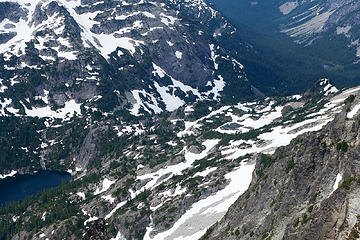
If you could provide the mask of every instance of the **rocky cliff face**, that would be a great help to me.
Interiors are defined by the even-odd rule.
[[[277,149],[273,155],[258,155],[252,182],[247,190],[230,208],[224,218],[208,230],[203,239],[357,239],[359,235],[358,222],[360,212],[359,203],[360,180],[359,159],[359,137],[360,117],[358,113],[359,107],[359,93],[348,93],[345,104],[332,122],[326,125],[321,131],[302,135],[291,141],[290,145]]]

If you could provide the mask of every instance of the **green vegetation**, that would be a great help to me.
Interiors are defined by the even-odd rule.
[[[293,157],[288,163],[285,169],[285,172],[288,173],[293,169],[295,165]]]
[[[302,218],[301,222],[302,224],[306,224],[310,219],[308,215],[306,214],[308,213],[304,213],[302,214]]]
[[[356,96],[351,94],[351,95],[347,97],[346,102],[351,103],[349,104],[353,103],[354,99],[355,101]]]
[[[281,202],[284,197],[286,194],[286,192],[281,192],[278,197],[279,202]]]
[[[275,162],[275,158],[271,157],[270,155],[262,154],[261,155],[260,161],[261,163],[264,167],[264,168],[268,168],[269,167]]]
[[[347,240],[356,240],[360,238],[360,215],[357,216],[357,221],[353,228],[352,228],[349,236]]]
[[[311,214],[313,210],[314,205],[312,205],[308,207],[307,211]]]
[[[299,218],[296,218],[293,224],[294,229],[295,228],[299,225],[300,221]]]
[[[40,140],[41,136],[38,131],[45,128],[43,121],[36,118],[28,118],[6,117],[0,117],[0,170],[8,170],[31,166],[36,169],[40,169],[39,163],[40,159],[37,153],[41,142]]]
[[[13,202],[8,204],[4,207],[0,208],[0,214],[1,218],[0,225],[0,239],[8,239],[16,233],[23,230],[34,233],[44,227],[65,219],[68,219],[81,213],[78,204],[70,204],[69,199],[68,190],[73,189],[78,186],[79,182],[73,182],[69,184],[65,184],[55,188],[47,190],[35,196],[28,197],[24,200],[19,202]],[[84,219],[79,216],[76,221],[77,223],[77,230],[72,233],[76,236],[81,237],[81,234],[79,226],[83,225]],[[46,216],[45,220],[41,220],[42,214],[42,213],[46,211]],[[19,216],[19,218],[14,224],[12,218],[14,216]]]
[[[232,140],[236,141],[237,140],[246,140],[255,139],[260,135],[267,132],[270,132],[272,128],[278,125],[279,124],[270,124],[258,129],[254,129],[244,133],[230,134],[218,133],[220,132],[214,131],[210,131],[203,133],[203,137],[206,139],[221,139],[221,140],[218,145],[226,145]]]
[[[341,142],[339,142],[336,146],[336,148],[337,150],[342,152],[343,153],[347,152],[348,150],[348,146],[347,142],[343,141]]]
[[[350,240],[355,239],[353,240],[358,239],[360,238],[360,235],[359,230],[356,229],[352,229],[350,235],[348,239]]]
[[[89,132],[89,128],[86,128],[87,123],[86,123],[85,119],[73,117],[72,120],[64,124],[60,127],[56,128],[46,128],[46,136],[47,140],[54,140],[54,144],[48,148],[49,150],[46,156],[46,164],[48,168],[55,169],[61,171],[66,171],[69,167],[72,161],[71,155],[75,152],[79,150],[85,138]]]
[[[194,111],[189,114],[189,118],[196,119],[197,119],[209,114],[211,112],[209,108],[209,106],[214,105],[208,101],[199,101],[195,103],[194,107]]]
[[[213,227],[219,223],[217,221],[214,226],[207,229],[205,233],[200,239],[200,240],[204,240],[208,238],[213,231],[215,229]]]
[[[269,233],[268,232],[264,232],[261,236],[261,239],[266,239],[269,235]]]
[[[270,207],[273,207],[276,202],[274,199],[273,199],[271,203],[270,202]]]
[[[345,190],[350,190],[351,185],[352,183],[355,179],[354,177],[350,177],[350,178],[345,179],[340,186],[341,187],[347,189]]]

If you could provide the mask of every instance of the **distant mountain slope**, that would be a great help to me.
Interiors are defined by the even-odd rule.
[[[136,115],[143,113],[158,113],[164,110],[173,110],[188,102],[192,102],[197,99],[241,98],[252,94],[241,64],[237,61],[235,56],[221,46],[221,42],[216,40],[216,35],[228,35],[231,31],[222,25],[224,20],[217,22],[219,14],[201,1],[194,3],[204,9],[192,9],[193,18],[188,16],[189,12],[180,11],[171,4],[158,1],[79,1],[75,0],[43,1],[14,1],[0,2],[0,59],[1,63],[0,72],[1,85],[0,96],[2,115],[21,115],[34,116],[38,114],[49,116],[70,113],[80,113],[80,104],[86,110],[106,112],[125,107]],[[210,33],[207,24],[210,19],[221,27],[216,27],[216,34]],[[237,92],[229,91],[235,88]]]
[[[282,32],[286,33],[296,41],[300,43],[311,44],[315,39],[325,37],[327,35],[320,35],[325,32],[329,33],[343,34],[348,37],[352,38],[352,42],[355,42],[359,36],[357,29],[357,27],[360,23],[358,17],[360,13],[360,2],[351,0],[346,1],[340,0],[326,1],[322,1],[292,1],[281,3],[279,7],[280,11],[286,18],[289,23],[281,22],[282,28]],[[357,47],[356,43],[352,44]]]
[[[359,75],[359,30],[359,22],[360,6],[358,1],[348,0],[331,0],[309,1],[305,0],[293,1],[282,0],[270,1],[257,1],[247,0],[243,1],[229,0],[208,0],[235,24],[242,40],[248,41],[255,50],[248,55],[245,51],[241,60],[247,70],[249,80],[265,84],[269,82],[280,92],[287,90],[304,90],[312,84],[313,79],[328,77],[332,79],[337,86],[355,86],[360,82]],[[276,86],[276,82],[282,83]]]

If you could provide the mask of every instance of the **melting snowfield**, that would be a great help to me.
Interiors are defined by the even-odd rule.
[[[192,205],[192,207],[176,222],[172,228],[164,232],[158,234],[153,237],[149,237],[152,230],[151,226],[147,228],[147,231],[144,237],[145,240],[168,240],[172,239],[183,240],[193,240],[199,238],[206,232],[207,228],[223,217],[228,209],[236,200],[241,194],[245,192],[250,184],[252,177],[252,173],[255,167],[255,164],[248,164],[244,161],[239,167],[225,176],[230,183],[222,190],[207,198],[199,201]]]
[[[235,202],[238,197],[246,191],[252,179],[252,174],[256,165],[248,163],[244,160],[240,166],[224,176],[228,181],[228,185],[222,190],[204,199],[200,200],[192,205],[169,230],[153,235],[152,232],[154,228],[152,224],[148,226],[144,239],[149,240],[168,240],[172,239],[181,240],[192,240],[200,238],[211,225],[222,218],[230,206]],[[261,134],[253,139],[247,140],[230,141],[228,145],[219,147],[224,158],[232,160],[253,153],[273,153],[277,147],[288,145],[292,139],[303,133],[320,130],[329,122],[334,119],[335,115],[340,112],[345,100],[350,94],[360,90],[359,88],[354,88],[343,92],[333,97],[318,111],[313,111],[309,110],[304,120],[300,122],[287,121],[273,127],[267,132]],[[256,129],[260,129],[279,120],[283,106],[274,106],[274,102],[270,101],[267,105],[257,106],[253,103],[240,104],[248,113],[252,108],[253,114],[246,113],[240,117],[232,113],[231,107],[226,106],[212,112],[208,115],[192,122],[185,122],[185,129],[177,134],[179,138],[195,134],[194,129],[201,129],[204,122],[211,121],[210,118],[222,114],[231,117],[232,121],[239,125],[240,132],[246,132]],[[152,178],[152,181],[148,182],[147,189],[155,186],[158,178],[163,175],[158,173],[164,170],[159,170],[159,172],[138,177],[139,179]],[[192,165],[190,159],[205,157],[209,150],[209,146],[201,153],[186,157],[187,161],[186,169]],[[205,176],[211,172],[216,171],[217,167],[211,167],[195,174],[198,176]],[[323,81],[325,97],[328,93],[329,89],[335,94],[338,90]],[[347,114],[350,119],[360,110],[359,103]],[[336,189],[341,178],[339,173],[334,184],[334,189]],[[215,143],[207,142],[204,145],[215,147],[217,139]],[[293,101],[299,101],[300,98],[296,96]],[[220,127],[214,130],[222,132]],[[166,169],[168,170],[172,169],[172,165]],[[231,129],[227,134],[232,134]],[[185,156],[190,153],[185,151]]]
[[[302,42],[306,36],[323,31],[325,24],[327,21],[336,10],[337,9],[330,9],[327,11],[321,12],[316,8],[311,8],[305,12],[305,17],[303,13],[293,17],[292,16],[293,23],[292,21],[291,26],[281,31],[287,34],[293,38],[299,38],[296,42]],[[296,4],[292,4],[288,3],[287,5],[282,5],[282,14],[288,14],[297,7]]]
[[[100,188],[98,186],[94,193],[94,195],[97,195],[102,193],[106,191],[110,188],[110,186],[116,182],[116,180],[113,180],[113,181],[106,178],[105,178],[102,183],[102,189],[98,189]]]
[[[50,106],[36,108],[28,109],[25,106],[25,111],[27,116],[45,118],[45,117],[54,118],[60,118],[66,120],[71,118],[74,114],[78,114],[81,115],[81,107],[80,109],[81,104],[80,103],[76,103],[75,100],[70,100],[66,102],[65,103],[64,107],[56,111],[52,110]]]
[[[358,104],[347,114],[347,118],[349,118],[349,119],[353,118],[356,113],[360,110],[360,103]]]
[[[137,177],[138,180],[142,180],[151,179],[143,188],[137,191],[138,192],[133,194],[136,195],[146,189],[151,189],[155,187],[170,178],[174,175],[180,175],[182,171],[186,169],[191,167],[193,163],[197,160],[202,159],[207,156],[210,150],[217,145],[220,140],[216,139],[212,140],[206,140],[203,144],[206,148],[205,150],[198,154],[190,152],[185,148],[183,151],[185,152],[184,156],[185,158],[185,162],[182,162],[178,164],[169,166],[158,171],[153,173],[142,175]],[[160,182],[160,180],[164,175],[169,175],[166,179],[162,179]]]

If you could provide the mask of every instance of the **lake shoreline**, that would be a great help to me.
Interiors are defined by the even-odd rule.
[[[23,200],[28,196],[32,196],[44,191],[48,189],[56,187],[64,183],[69,183],[71,180],[71,174],[64,172],[55,171],[49,170],[41,170],[35,172],[31,174],[28,173],[24,174],[15,173],[10,176],[0,179],[0,206],[3,206],[10,202],[19,201]],[[14,171],[10,172],[14,173]]]

